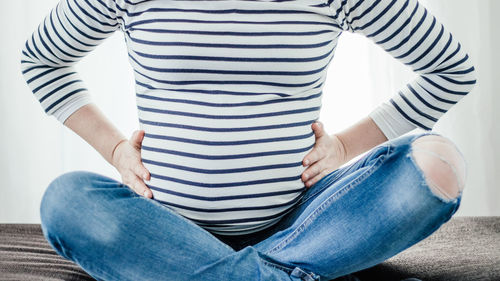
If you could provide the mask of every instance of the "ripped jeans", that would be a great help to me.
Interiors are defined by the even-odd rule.
[[[345,278],[356,272],[378,264],[424,239],[449,220],[459,207],[462,191],[457,198],[444,198],[433,193],[411,154],[411,142],[420,136],[437,133],[425,132],[401,136],[376,146],[356,161],[333,171],[305,190],[302,198],[292,210],[275,225],[256,233],[237,236],[223,236],[212,234],[158,202],[138,195],[129,187],[111,178],[88,171],[75,171],[64,173],[51,182],[44,194],[40,208],[41,223],[44,236],[59,255],[74,262],[97,280],[201,280],[205,281],[310,280],[328,280]]]

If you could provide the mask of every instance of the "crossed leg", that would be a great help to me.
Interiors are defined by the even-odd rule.
[[[236,252],[196,226],[160,205],[138,196],[114,180],[93,173],[83,172],[68,173],[54,181],[46,192],[41,207],[42,224],[45,236],[61,255],[77,262],[88,272],[100,280],[125,280],[139,277],[143,280],[158,280],[167,276],[176,280],[190,279],[219,280],[221,276],[245,280],[289,280],[288,273],[268,266],[272,262],[292,270],[296,267],[306,269],[311,274],[302,276],[303,280],[309,280],[311,276],[338,277],[381,262],[426,237],[447,220],[458,206],[456,201],[445,201],[433,200],[417,181],[423,173],[430,189],[443,198],[454,198],[463,189],[465,180],[465,163],[452,143],[440,136],[432,135],[418,138],[411,143],[413,150],[408,150],[407,140],[414,140],[409,137],[402,139],[401,145],[380,148],[352,173],[332,185],[314,199],[315,203],[306,207],[295,224],[288,229],[275,233],[271,239],[259,245],[251,246]],[[422,174],[416,173],[415,166],[410,164],[408,155],[412,155]]]
[[[460,203],[460,194],[464,187],[465,177],[465,162],[461,154],[451,141],[438,134],[418,134],[401,137],[377,148],[349,167],[350,171],[339,178],[316,187],[320,190],[299,208],[291,223],[255,246],[260,251],[274,259],[289,266],[300,266],[308,272],[329,280],[373,266],[395,255],[425,238],[434,232],[454,214]]]
[[[435,135],[426,135],[415,140],[412,144],[413,156],[417,164],[421,168],[429,186],[437,195],[450,200],[458,196],[460,192],[464,189],[466,177],[466,163],[464,158],[453,142],[443,136]]]

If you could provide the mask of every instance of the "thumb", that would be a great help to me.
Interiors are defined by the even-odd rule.
[[[144,130],[137,130],[133,132],[131,139],[132,144],[139,149],[140,149],[142,145],[142,141],[144,137]]]
[[[323,129],[323,124],[319,121],[315,121],[312,126],[312,127],[314,131],[315,136],[318,138],[322,137],[325,133],[325,131]]]

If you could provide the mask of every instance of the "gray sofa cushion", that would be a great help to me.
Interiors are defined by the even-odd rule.
[[[380,280],[393,281],[405,277],[415,277],[423,280],[444,281],[461,280],[468,281],[483,280],[500,281],[500,217],[452,217],[452,219],[443,225],[435,232],[425,239],[402,252],[378,265],[354,274],[363,281]]]
[[[74,263],[59,256],[50,246],[43,236],[40,224],[0,224],[0,280],[51,280],[96,280],[87,274]]]
[[[390,281],[413,277],[425,280],[456,280],[500,280],[500,217],[454,217],[426,239],[378,265],[353,274],[363,281],[379,280]],[[0,280],[94,280],[75,264],[59,256],[50,246],[44,238],[39,224],[0,224]]]

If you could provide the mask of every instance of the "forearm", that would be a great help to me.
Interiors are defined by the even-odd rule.
[[[335,134],[340,140],[343,144],[346,158],[345,161],[346,163],[355,157],[384,142],[388,140],[386,137],[373,120],[368,116],[367,116],[350,127],[340,132]]]
[[[81,137],[102,155],[108,163],[112,164],[112,154],[114,149],[119,142],[124,139],[127,139],[105,116],[94,103],[90,103],[80,108],[67,118],[63,124]]]

